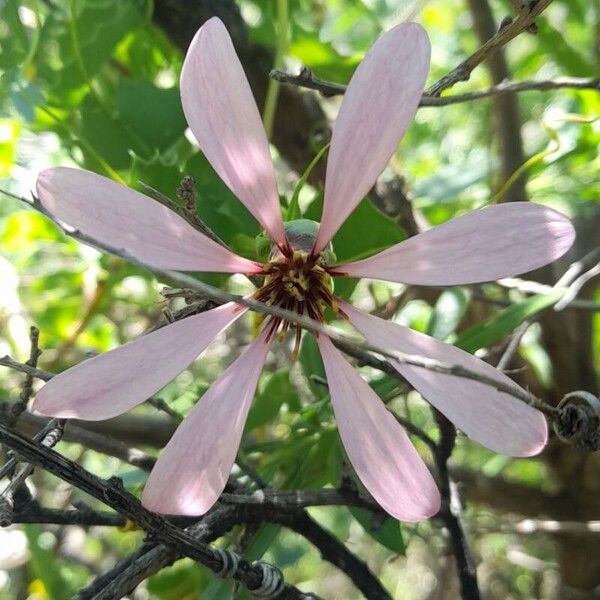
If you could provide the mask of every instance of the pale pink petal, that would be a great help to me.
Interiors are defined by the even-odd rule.
[[[513,456],[530,456],[539,453],[547,442],[547,423],[542,413],[510,395],[499,391],[488,385],[469,379],[439,373],[419,367],[402,364],[391,361],[400,374],[407,379],[422,396],[440,411],[468,436],[494,451]],[[370,343],[381,348],[435,359],[453,365],[458,365],[519,389],[517,385],[505,375],[490,365],[456,347],[444,343],[434,338],[365,313],[342,301],[339,306],[348,316],[352,325],[358,329]]]
[[[318,343],[325,367],[332,402],[341,438],[348,456],[359,478],[383,509],[401,521],[414,522],[436,515],[440,506],[440,495],[432,476],[412,444],[404,430],[371,388],[354,370],[325,336],[319,336]]]
[[[208,511],[217,500],[225,486],[239,447],[244,427],[263,365],[270,345],[264,332],[229,366],[201,398],[177,430],[162,453],[151,473],[142,495],[142,502],[145,507],[153,511],[167,514],[200,515]]]
[[[166,207],[146,196],[111,180],[88,171],[63,167],[42,170],[37,180],[37,194],[45,210],[60,222],[104,246],[109,246],[153,268],[211,272],[254,273],[260,271],[260,265],[234,254],[196,230],[181,217]]]
[[[286,245],[278,195],[266,135],[249,85],[226,28],[218,18],[211,18],[198,31],[191,43],[184,62],[180,84],[183,109],[190,127],[204,154],[221,178],[257,219],[275,242],[281,246]]]
[[[356,70],[350,82],[334,126],[327,167],[323,214],[314,252],[318,253],[323,249],[358,203],[367,193],[385,167],[399,143],[414,115],[423,91],[429,68],[430,56],[430,44],[427,34],[420,25],[413,23],[402,23],[381,36],[368,52]]]
[[[166,385],[189,365],[209,344],[220,332],[248,309],[233,303],[228,303],[212,310],[188,317],[159,329],[116,349],[89,359],[57,375],[44,385],[35,398],[34,409],[43,414],[54,417],[93,420],[107,419],[123,413],[144,401]]]
[[[571,247],[576,234],[571,223],[564,215],[548,207],[526,202],[515,202],[492,206],[468,213],[402,242],[369,258],[348,264],[336,265],[333,269],[336,273],[359,277],[367,277],[417,285],[458,285],[490,281],[534,270],[559,258]]]

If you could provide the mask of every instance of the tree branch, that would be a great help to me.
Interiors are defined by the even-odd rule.
[[[467,102],[500,95],[533,91],[541,92],[559,89],[567,89],[600,91],[600,78],[584,78],[562,77],[549,80],[531,80],[517,81],[505,80],[498,84],[485,89],[467,93],[450,95],[441,97],[424,94],[421,99],[418,107],[440,107]],[[344,94],[347,86],[316,77],[309,68],[303,67],[297,76],[280,70],[272,70],[269,75],[280,82],[317,91],[323,96],[328,97]]]
[[[480,600],[480,594],[477,579],[476,570],[467,541],[462,520],[462,506],[448,469],[448,461],[455,445],[456,437],[456,427],[443,415],[436,408],[432,409],[440,431],[440,440],[434,453],[434,457],[439,478],[439,486],[442,499],[442,505],[439,515],[449,534],[453,553],[456,561],[457,570],[461,588],[461,593],[463,600]]]
[[[455,376],[481,382],[509,395],[541,411],[550,419],[561,426],[561,410],[544,402],[526,390],[456,364],[449,364],[433,359],[384,348],[351,338],[326,325],[295,312],[261,302],[252,298],[231,294],[202,282],[188,274],[153,268],[120,249],[109,246],[76,230],[67,229],[49,214],[35,196],[32,202],[7,192],[3,192],[31,206],[49,218],[68,235],[101,250],[120,257],[177,283],[179,286],[197,290],[207,297],[219,303],[234,302],[258,312],[274,316],[297,324],[313,333],[327,335],[342,351],[403,381],[403,379],[392,365],[373,356],[372,353],[379,354],[400,364],[407,364],[442,374]]]
[[[552,0],[534,0],[513,20],[504,26],[474,53],[462,62],[454,69],[430,87],[427,93],[431,96],[440,96],[442,92],[452,87],[460,81],[467,81],[475,68],[500,48],[532,26],[536,18],[551,4]]]
[[[262,564],[252,564],[240,557],[233,567],[225,562],[222,553],[202,542],[197,541],[191,533],[172,524],[167,519],[144,508],[139,500],[126,491],[119,480],[115,478],[104,481],[91,474],[76,463],[67,459],[49,448],[41,448],[30,441],[10,431],[4,424],[0,424],[0,441],[30,463],[37,465],[109,506],[152,535],[156,540],[201,563],[217,574],[224,569],[230,571],[230,576],[242,583],[250,590],[257,590],[263,585],[264,573]],[[292,586],[285,585],[278,597],[282,600],[305,600],[309,597]]]

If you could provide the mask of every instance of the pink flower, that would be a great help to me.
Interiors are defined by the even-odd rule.
[[[43,205],[56,219],[107,245],[118,248],[154,268],[264,275],[264,284],[254,297],[322,320],[324,306],[336,307],[369,342],[381,347],[433,357],[511,382],[508,378],[477,358],[431,337],[369,315],[332,296],[329,276],[354,275],[418,285],[455,285],[487,281],[535,269],[560,257],[573,244],[574,230],[566,217],[548,208],[526,202],[494,206],[467,214],[356,263],[329,265],[322,253],[344,220],[366,194],[390,158],[416,111],[428,72],[431,46],[421,26],[407,22],[382,35],[365,57],[351,80],[335,125],[328,160],[323,215],[318,235],[307,244],[288,235],[284,226],[266,138],[251,92],[224,25],[217,18],[209,20],[197,33],[186,56],[181,77],[182,104],[190,126],[202,150],[222,179],[257,219],[275,243],[270,260],[264,265],[239,257],[201,234],[176,214],[143,195],[89,172],[58,167],[40,173],[36,190]],[[149,478],[142,497],[145,507],[164,513],[196,515],[205,513],[218,500],[233,465],[257,382],[275,331],[288,325],[268,317],[259,336],[218,379],[192,410],[165,448]],[[81,363],[52,379],[38,394],[34,408],[47,415],[94,420],[111,418],[143,402],[188,366],[217,335],[247,310],[231,303],[169,325],[114,350]],[[401,426],[325,335],[318,338],[341,439],[356,473],[380,505],[394,517],[415,522],[438,512],[440,499],[434,480]],[[495,451],[526,457],[540,451],[547,440],[547,425],[541,413],[506,394],[476,382],[397,363],[396,369],[430,402],[472,438]]]

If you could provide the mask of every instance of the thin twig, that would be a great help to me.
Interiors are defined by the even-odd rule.
[[[26,439],[11,431],[4,425],[0,423],[0,441],[31,463],[37,465],[109,506],[152,535],[158,541],[175,548],[183,554],[203,564],[213,571],[219,573],[224,566],[222,555],[207,544],[199,542],[189,532],[174,525],[165,518],[149,511],[142,506],[139,500],[127,492],[116,477],[105,481],[98,478],[74,462],[47,448],[42,449]],[[231,568],[231,576],[245,585],[248,589],[253,590],[260,588],[264,577],[262,568],[253,565],[240,557],[235,569]],[[283,600],[305,600],[307,596],[292,586],[286,585],[279,597]]]
[[[9,423],[13,423],[18,418],[19,414],[25,410],[30,399],[33,393],[33,383],[34,375],[30,372],[28,372],[23,383],[19,399],[12,407],[11,413],[8,417]],[[30,354],[25,366],[32,370],[37,367],[37,361],[41,353],[39,346],[39,330],[33,325],[30,329]]]
[[[0,358],[0,366],[4,366],[20,372],[22,372],[47,382],[54,374],[48,372],[31,366],[26,363],[21,363],[12,359],[10,356],[6,355]]]
[[[0,523],[0,527],[7,527],[12,523],[14,506],[14,499],[18,491],[24,484],[26,480],[34,471],[34,466],[31,464],[24,464],[19,467],[17,467],[9,482],[0,495],[0,510],[1,514]],[[39,447],[49,449],[56,445],[61,438],[64,427],[65,421],[61,419],[53,419],[52,424],[52,428],[48,429],[39,443]]]
[[[456,560],[456,564],[461,588],[461,597],[465,600],[479,600],[480,596],[475,565],[468,545],[462,519],[462,506],[454,483],[452,482],[448,468],[448,461],[455,445],[456,437],[456,428],[444,415],[434,408],[433,412],[440,431],[440,439],[434,456],[439,478],[439,486],[442,499],[442,506],[439,515],[448,532],[452,546],[452,550]]]
[[[22,507],[15,507],[12,520],[13,524],[22,523],[36,523],[66,525],[76,525],[85,527],[92,526],[102,526],[123,527],[126,523],[126,519],[117,513],[106,511],[100,511],[72,509],[63,510],[40,507],[35,503],[30,503]]]
[[[252,298],[231,294],[202,282],[187,274],[174,271],[153,268],[120,249],[112,247],[76,230],[67,229],[48,212],[36,197],[31,201],[13,194],[8,194],[17,198],[45,215],[68,235],[91,246],[120,257],[173,281],[182,287],[199,290],[207,297],[221,303],[234,302],[257,312],[270,315],[297,324],[313,333],[326,335],[343,351],[370,364],[376,363],[380,369],[391,374],[395,371],[392,365],[388,370],[369,353],[373,352],[384,356],[400,364],[406,364],[440,373],[478,381],[518,399],[536,408],[552,419],[558,418],[559,414],[556,408],[547,404],[529,392],[515,385],[500,381],[495,378],[459,365],[452,365],[437,360],[383,348],[350,338],[334,329],[298,313],[258,301]]]
[[[472,92],[441,97],[424,93],[418,107],[439,107],[478,100],[484,98],[511,93],[535,91],[539,92],[560,89],[593,90],[600,91],[600,78],[584,78],[563,77],[549,80],[504,81],[499,84],[480,90]],[[284,83],[317,91],[325,97],[330,97],[345,94],[347,86],[316,77],[309,68],[303,67],[297,75],[278,70],[272,70],[269,75],[274,79]]]
[[[389,600],[389,596],[377,579],[363,562],[352,554],[342,543],[312,520],[302,509],[296,509],[292,512],[267,507],[252,505],[254,506],[226,506],[217,508],[188,529],[196,540],[209,541],[221,536],[237,524],[245,523],[258,525],[264,522],[279,524],[292,529],[304,537],[319,550],[323,558],[342,570],[365,595],[370,600]],[[128,557],[121,561],[111,570],[98,578],[87,588],[79,593],[73,600],[117,600],[133,589],[144,580],[181,557],[181,554],[171,548],[150,542]]]
[[[272,515],[272,522],[280,523],[297,532],[319,549],[322,557],[338,567],[349,577],[368,600],[391,600],[390,596],[370,570],[366,564],[355,556],[331,534],[311,518],[306,512],[296,513],[279,512]]]
[[[314,506],[328,506],[332,505],[361,507],[373,511],[380,511],[380,507],[371,500],[363,497],[355,493],[351,494],[345,489],[297,490],[283,490],[261,489],[248,494],[238,493],[222,493],[218,501],[226,504],[252,506],[263,506],[275,509],[291,508],[295,509]]]
[[[459,65],[429,88],[426,95],[433,96],[440,96],[442,92],[450,88],[460,81],[467,81],[474,69],[496,51],[523,32],[529,29],[539,15],[551,4],[552,0],[538,0],[529,4],[514,20],[500,28],[500,30],[473,54],[463,61]]]
[[[547,286],[547,290],[543,293],[552,293],[559,290],[564,290],[564,294],[554,305],[554,310],[559,311],[564,310],[568,305],[574,301],[577,295],[588,281],[594,277],[600,274],[600,263],[596,263],[593,267],[586,271],[584,270],[590,265],[597,261],[600,256],[600,249],[595,249],[577,261],[571,264],[565,272],[553,286]],[[536,319],[528,319],[521,324],[513,334],[509,343],[500,360],[497,365],[497,369],[501,371],[507,369],[509,364],[519,347],[522,338]]]
[[[48,434],[55,429],[59,422],[58,419],[50,419],[41,430],[36,433],[32,439],[35,443],[42,441],[46,436]],[[0,469],[0,480],[7,476],[16,466],[18,462],[14,456],[11,456]]]

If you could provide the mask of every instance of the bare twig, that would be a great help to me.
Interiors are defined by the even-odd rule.
[[[564,295],[555,303],[554,308],[555,311],[563,310],[572,303],[585,284],[594,277],[600,274],[600,263],[596,263],[593,267],[586,271],[585,270],[590,264],[594,264],[600,256],[600,249],[595,249],[587,254],[583,257],[569,266],[565,272],[553,286],[544,286],[544,294],[551,293],[564,289]],[[499,362],[497,368],[501,371],[506,369],[519,347],[521,340],[535,319],[529,319],[521,324],[513,334],[510,341]],[[543,284],[535,284],[539,286]]]
[[[19,414],[25,410],[33,392],[33,380],[35,376],[31,371],[28,371],[22,386],[18,401],[12,407],[11,412],[8,418],[9,423],[13,423],[18,418]],[[30,329],[30,355],[24,366],[33,371],[37,366],[37,361],[42,351],[38,348],[39,340],[39,330],[33,325]]]
[[[197,541],[187,530],[180,529],[161,516],[145,509],[137,499],[126,491],[118,479],[112,478],[106,481],[99,479],[74,462],[47,448],[42,449],[31,442],[12,432],[4,425],[0,423],[0,441],[31,463],[41,467],[114,509],[143,529],[151,533],[156,540],[205,565],[214,572],[218,573],[225,569],[230,571],[231,577],[241,582],[250,590],[257,590],[263,585],[265,564],[251,564],[239,556],[235,565],[225,564],[225,559],[221,553],[205,543]],[[292,586],[285,585],[278,597],[282,600],[308,599],[310,596],[301,592]]]
[[[13,519],[14,499],[17,492],[24,484],[27,478],[33,473],[34,469],[33,465],[29,464],[22,464],[15,472],[9,482],[0,495],[0,511],[1,513],[0,526],[5,527],[11,524]],[[39,443],[42,448],[51,449],[61,438],[65,421],[60,419],[52,419],[52,427],[47,430]]]
[[[117,513],[106,511],[94,511],[90,509],[85,510],[71,509],[64,510],[45,508],[38,506],[37,503],[30,503],[22,507],[15,507],[12,520],[13,524],[22,523],[36,523],[66,525],[76,525],[85,527],[92,526],[104,526],[123,527],[126,523],[126,519]]]
[[[425,93],[421,99],[418,107],[439,107],[468,102],[499,95],[535,91],[540,92],[561,89],[592,90],[600,91],[600,79],[594,78],[561,77],[555,79],[545,80],[503,81],[498,84],[484,89],[466,93],[441,97]],[[303,67],[297,75],[278,70],[271,70],[270,76],[280,82],[317,91],[323,96],[328,97],[345,94],[347,86],[316,77],[309,68]]]
[[[424,96],[421,102],[420,106],[445,106],[453,104],[468,102],[494,96],[515,93],[534,91],[539,92],[560,89],[593,90],[600,91],[600,79],[588,78],[581,78],[563,77],[550,80],[504,81],[498,84],[485,89],[467,93],[441,97],[431,96]]]
[[[0,357],[0,366],[4,366],[27,374],[32,377],[47,381],[51,378],[53,374],[43,370],[31,366],[26,363],[21,363],[12,359],[10,356],[6,355],[4,357]]]
[[[389,600],[390,597],[366,565],[345,548],[343,544],[316,523],[301,508],[291,511],[259,506],[254,506],[227,506],[217,508],[188,529],[196,540],[207,541],[218,538],[238,523],[257,524],[264,522],[280,524],[297,532],[318,548],[323,558],[342,570],[366,596],[370,600]],[[98,578],[87,588],[79,593],[73,600],[116,600],[132,590],[142,581],[181,557],[180,553],[171,548],[148,541],[142,548],[120,562],[112,569]]]
[[[270,520],[284,525],[300,534],[319,549],[322,557],[338,567],[347,574],[368,600],[391,600],[390,596],[382,586],[376,577],[372,574],[367,565],[356,557],[330,533],[315,522],[305,511],[299,513],[279,512],[274,514]]]
[[[298,313],[258,301],[252,298],[231,294],[202,282],[188,274],[152,268],[121,250],[102,243],[78,231],[66,229],[46,211],[38,200],[34,198],[33,202],[17,197],[21,200],[47,216],[69,235],[89,245],[118,256],[175,282],[182,287],[199,290],[207,297],[221,303],[234,302],[258,312],[274,316],[297,324],[313,333],[326,335],[340,348],[345,352],[392,375],[396,372],[393,366],[384,364],[370,353],[377,353],[400,364],[407,364],[440,373],[478,381],[518,399],[536,408],[552,419],[559,418],[559,411],[554,407],[545,403],[529,392],[519,387],[458,365],[448,364],[437,360],[383,348],[350,338],[334,329]]]
[[[442,92],[450,88],[460,81],[467,81],[474,69],[497,50],[505,45],[524,31],[531,27],[537,17],[551,4],[552,0],[538,0],[529,4],[529,9],[524,10],[512,21],[503,27],[490,39],[474,53],[462,62],[453,70],[430,87],[427,94],[431,96],[440,96]]]
[[[452,482],[448,468],[448,461],[455,445],[456,435],[456,427],[441,413],[433,407],[433,412],[440,431],[440,440],[434,453],[434,458],[438,472],[440,493],[442,498],[442,507],[438,515],[447,529],[450,539],[453,553],[455,557],[459,581],[463,600],[479,600],[480,595],[477,578],[476,570],[467,541],[462,520],[462,506],[454,483]]]
[[[238,493],[222,493],[219,499],[221,503],[227,504],[251,506],[262,506],[275,509],[291,508],[295,509],[313,506],[323,506],[336,505],[355,506],[378,512],[382,509],[371,500],[350,492],[344,488],[341,489],[299,490],[283,490],[261,489],[248,494]]]
[[[42,429],[33,436],[33,441],[37,443],[42,441],[46,436],[55,429],[59,422],[58,419],[49,419]],[[14,456],[11,456],[0,469],[0,480],[5,477],[14,470],[18,462]]]

